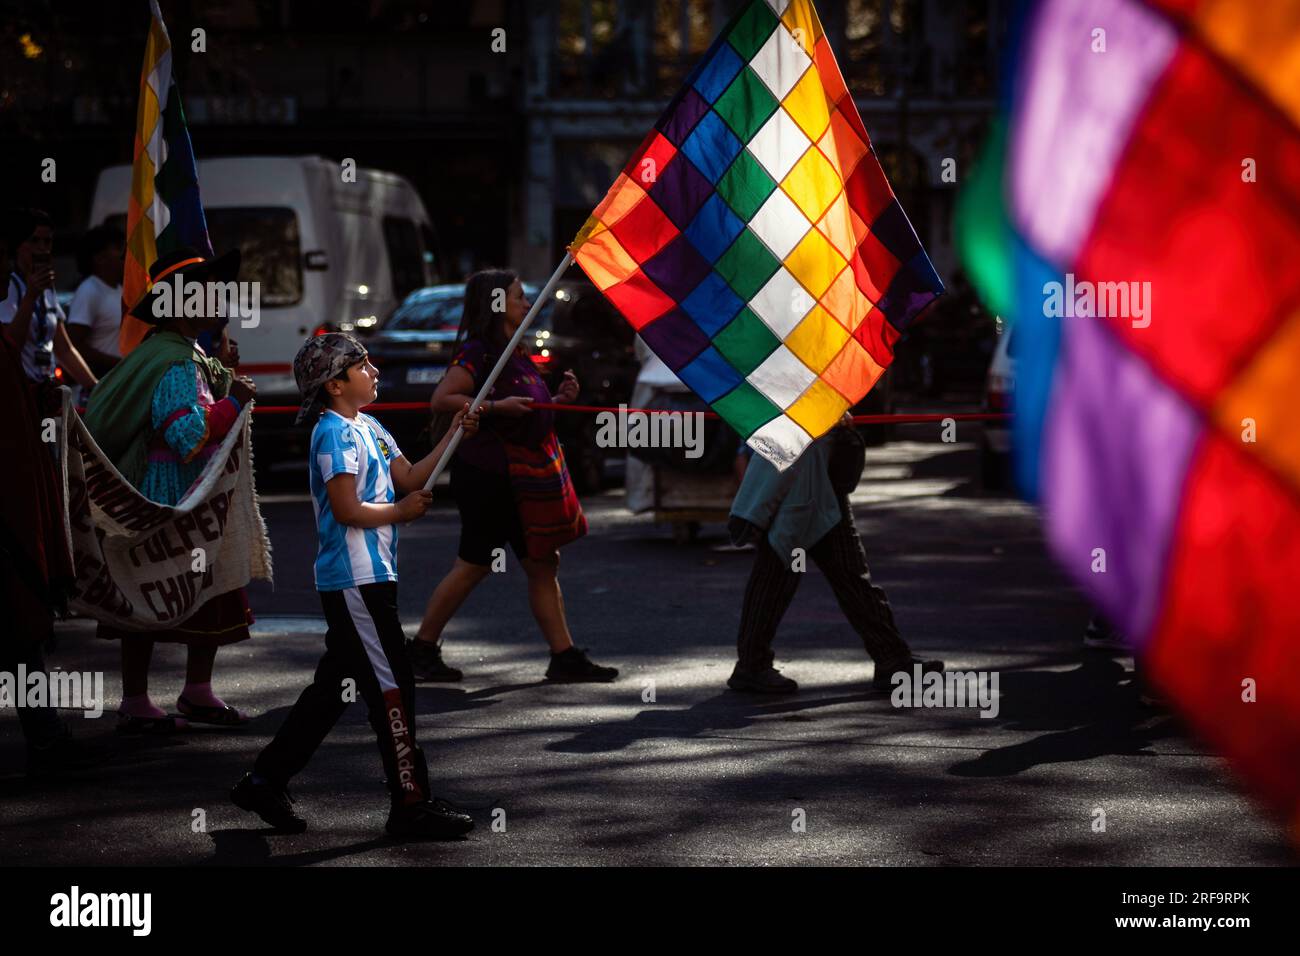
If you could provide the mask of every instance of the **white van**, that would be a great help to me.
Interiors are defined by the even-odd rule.
[[[298,404],[291,363],[304,338],[324,327],[346,330],[369,327],[393,310],[412,290],[438,282],[434,234],[426,209],[411,183],[396,174],[358,167],[354,182],[343,182],[340,163],[317,157],[250,156],[200,160],[197,165],[200,193],[214,250],[219,254],[237,245],[243,254],[239,280],[260,282],[260,322],[256,328],[231,328],[240,348],[241,372],[255,379],[261,405]],[[125,232],[126,210],[130,192],[131,166],[108,167],[99,175],[89,222],[92,227],[111,221]]]

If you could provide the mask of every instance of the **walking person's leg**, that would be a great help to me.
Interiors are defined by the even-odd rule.
[[[355,639],[350,631],[350,620],[347,627],[339,627],[338,601],[330,597],[342,592],[321,592],[327,622],[326,649],[317,665],[312,682],[304,689],[270,743],[264,748],[255,761],[253,773],[282,789],[303,769],[347,708],[344,681],[349,678],[355,679],[355,670],[359,657],[352,645]]]
[[[406,838],[450,838],[462,835],[473,828],[473,819],[442,801],[431,798],[426,759],[415,737],[414,678],[405,649],[405,639],[397,608],[397,583],[385,581],[340,591],[357,650],[365,659],[354,667],[358,689],[366,702],[370,723],[376,735],[390,793],[391,809],[386,828],[391,835]]]
[[[140,634],[115,630],[100,623],[99,627],[102,637],[106,629],[120,644],[122,687],[122,701],[118,709],[119,720],[118,730],[125,733],[166,733],[189,728],[188,722],[182,718],[169,716],[165,711],[153,704],[148,689],[149,673],[155,641]]]
[[[417,635],[417,639],[433,644],[440,644],[442,631],[472,592],[490,572],[490,567],[470,563],[458,557],[455,561],[452,568],[441,580],[429,598]]]
[[[287,782],[302,770],[346,709],[344,680],[351,677],[366,704],[386,772],[392,806],[387,830],[397,836],[440,837],[458,835],[473,827],[471,818],[458,811],[429,802],[427,765],[414,737],[414,682],[404,650],[404,637],[397,613],[395,582],[321,593],[328,626],[326,649],[311,685],[305,689],[276,736],[258,757],[253,770],[231,792],[235,804],[257,813],[278,829],[301,833],[307,826],[291,809]]]
[[[774,657],[772,646],[780,622],[792,602],[800,582],[799,573],[792,570],[787,562],[773,550],[766,538],[758,543],[753,564],[744,595],[737,641],[737,663],[727,685],[736,690],[773,693],[789,693],[797,690],[797,683],[779,673],[773,666]]]
[[[552,654],[558,654],[573,646],[565,612],[562,593],[558,580],[559,555],[557,551],[548,559],[522,558],[521,563],[526,574],[530,608]]]
[[[237,726],[247,723],[247,718],[215,694],[212,689],[212,674],[219,645],[213,643],[193,642],[188,645],[185,684],[178,700],[178,709],[187,717],[198,722],[226,726]]]
[[[406,644],[407,656],[417,682],[452,682],[462,680],[462,672],[444,662],[441,649],[443,631],[473,591],[491,571],[493,549],[506,545],[505,525],[500,511],[502,507],[513,508],[507,482],[502,478],[468,466],[454,457],[449,472],[451,488],[461,520],[461,530],[457,556],[451,570],[442,578],[429,599],[415,639]]]
[[[943,670],[942,661],[917,661],[899,631],[885,591],[871,581],[864,548],[854,523],[849,500],[840,497],[841,520],[809,551],[809,555],[826,577],[845,616],[863,641],[864,647],[876,666],[874,684],[888,688],[889,676],[897,670],[921,663],[924,670]]]
[[[555,551],[546,558],[519,557],[526,575],[530,607],[550,651],[551,656],[546,675],[547,680],[553,682],[606,682],[614,680],[618,674],[617,668],[601,666],[591,661],[585,651],[574,646],[565,611],[562,591],[558,581],[559,553]],[[522,536],[516,551],[523,553]]]
[[[43,777],[87,768],[101,762],[105,755],[101,748],[84,744],[73,737],[67,723],[60,714],[57,703],[51,699],[45,705],[16,707],[17,717],[25,740],[27,761],[26,772],[30,777]],[[29,676],[40,672],[50,677],[43,655],[42,645],[45,639],[37,640],[22,646],[0,644],[0,671],[14,675],[21,665]]]
[[[70,733],[56,707],[48,704],[40,706],[20,706],[16,708],[19,722],[26,743],[29,773],[45,760],[46,756],[54,753],[59,744],[70,737]],[[16,674],[21,665],[27,675],[46,672],[46,667],[39,641],[33,641],[22,647],[5,646],[0,651],[0,672]]]
[[[283,832],[304,832],[308,824],[292,810],[288,782],[303,769],[349,705],[344,693],[344,680],[353,675],[359,656],[349,645],[350,633],[338,626],[338,603],[325,597],[339,592],[320,592],[327,620],[326,649],[319,661],[312,681],[302,692],[272,740],[256,758],[252,772],[245,775],[232,790],[231,799],[237,806],[256,813],[270,825]]]

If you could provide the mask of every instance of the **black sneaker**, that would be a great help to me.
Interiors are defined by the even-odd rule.
[[[423,803],[394,808],[390,813],[385,829],[389,835],[399,839],[418,839],[449,840],[462,836],[474,828],[474,821],[469,815],[444,800],[434,798]]]
[[[617,668],[600,666],[592,662],[587,656],[585,650],[573,646],[558,654],[552,653],[545,676],[547,681],[556,682],[611,682],[618,676]]]
[[[441,652],[441,645],[417,639],[406,641],[407,655],[417,682],[456,682],[461,680],[463,676],[462,671],[447,665],[443,660]]]
[[[252,773],[246,773],[236,786],[232,788],[230,796],[233,803],[242,809],[255,813],[270,826],[281,833],[302,833],[308,829],[307,822],[296,814],[291,806],[293,799],[287,788],[280,788],[269,782],[254,782]]]
[[[780,674],[778,670],[770,665],[761,670],[754,671],[742,669],[738,663],[727,681],[727,686],[736,691],[769,694],[789,694],[797,692],[798,686],[796,681]]]
[[[906,673],[910,680],[914,675],[914,667],[920,664],[922,673],[941,673],[945,670],[944,662],[940,660],[925,660],[917,658],[912,658],[885,668],[877,665],[872,683],[873,689],[879,691],[891,691],[894,686],[892,678],[895,673]]]

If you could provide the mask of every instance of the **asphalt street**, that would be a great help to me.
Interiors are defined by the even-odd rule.
[[[23,743],[12,711],[0,711],[0,863],[358,865],[393,864],[932,864],[1247,865],[1294,863],[1280,832],[1237,787],[1221,762],[1188,737],[1174,715],[1139,704],[1131,658],[1083,651],[1088,605],[1051,564],[1035,510],[1022,502],[980,491],[971,427],[956,445],[937,442],[938,429],[908,428],[903,439],[873,450],[852,504],[876,582],[887,589],[905,637],[919,654],[942,657],[951,668],[999,673],[998,714],[986,719],[975,709],[898,708],[870,688],[871,666],[818,571],[811,569],[778,636],[776,665],[802,685],[795,697],[759,700],[727,691],[741,598],[752,555],[721,550],[723,527],[707,525],[696,543],[675,545],[666,529],[624,511],[620,487],[585,499],[591,534],[564,550],[561,577],[574,637],[598,662],[619,665],[623,676],[611,685],[552,686],[541,681],[547,656],[528,609],[522,573],[512,558],[476,592],[446,633],[446,658],[467,673],[460,685],[424,685],[417,691],[418,735],[429,756],[437,793],[470,808],[479,825],[465,842],[397,845],[381,833],[387,807],[380,764],[362,703],[355,703],[294,786],[297,810],[311,822],[303,836],[277,836],[228,802],[226,793],[277,728],[311,674],[322,647],[323,621],[310,572],[315,543],[311,505],[291,475],[263,485],[263,508],[273,543],[276,581],[249,589],[258,622],[253,639],[219,653],[215,689],[255,718],[243,731],[202,730],[172,739],[121,739],[111,729],[119,693],[115,645],[95,639],[90,621],[61,623],[51,666],[106,671],[108,713],[97,721],[68,713],[76,735],[106,749],[106,763],[60,782],[29,782],[22,773]],[[399,593],[403,619],[412,634],[431,588],[453,559],[459,525],[445,492],[429,516],[401,531]],[[183,681],[183,649],[161,646],[151,680],[155,700],[171,707]]]

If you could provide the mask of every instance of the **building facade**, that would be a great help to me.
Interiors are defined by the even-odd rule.
[[[518,219],[511,230],[510,260],[531,276],[545,277],[690,70],[740,4],[734,0],[535,0],[525,4],[529,45],[520,112],[527,140]],[[955,267],[951,225],[954,196],[981,140],[994,107],[994,83],[1008,4],[1002,0],[824,0],[816,5],[826,33],[889,177],[942,277]]]

